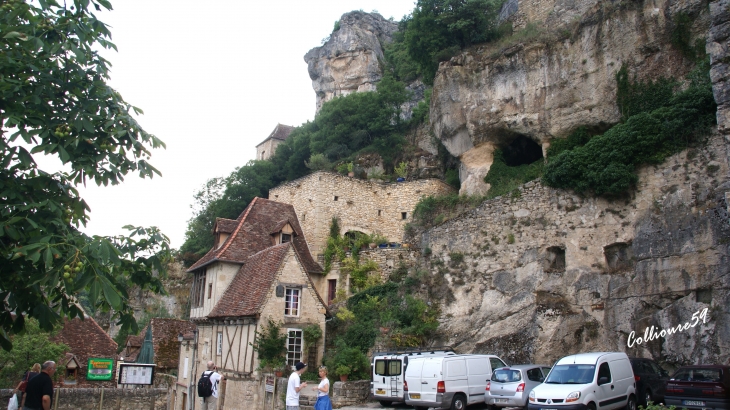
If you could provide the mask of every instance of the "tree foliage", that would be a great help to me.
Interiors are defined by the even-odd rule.
[[[123,327],[136,327],[125,289],[130,283],[155,292],[163,292],[157,273],[164,274],[164,262],[169,254],[168,239],[155,228],[128,227],[129,236],[89,237],[77,229],[88,222],[88,207],[75,187],[82,183],[119,184],[129,172],[138,172],[143,179],[160,173],[147,162],[151,148],[165,147],[161,141],[141,128],[132,115],[141,111],[124,101],[119,93],[107,85],[110,64],[95,51],[100,48],[114,48],[108,27],[96,17],[92,10],[112,9],[108,0],[78,0],[62,5],[53,0],[28,3],[14,0],[4,3],[0,19],[0,164],[0,249],[2,261],[0,265],[0,299],[5,301],[0,317],[0,343],[4,349],[11,349],[9,335],[23,330],[27,317],[36,317],[42,329],[49,330],[64,316],[72,318],[81,314],[75,295],[83,289],[87,289],[90,303],[102,309],[113,309]],[[40,170],[33,157],[39,153],[56,157],[65,165],[65,173]]]
[[[0,350],[0,388],[14,389],[17,385],[26,371],[30,370],[33,364],[37,363],[41,364],[48,360],[59,361],[68,350],[68,346],[61,343],[55,343],[51,341],[54,334],[45,331],[40,328],[37,320],[29,319],[23,332],[12,336],[13,350],[11,351]]]
[[[407,47],[409,58],[418,65],[418,73],[422,75],[425,83],[432,84],[439,62],[448,59],[462,49],[471,45],[491,41],[497,38],[497,15],[504,0],[418,0],[411,16],[405,19],[401,27],[405,26],[403,40]],[[404,68],[404,73],[409,71]],[[408,67],[409,63],[403,66]]]
[[[637,180],[635,170],[638,165],[661,163],[666,157],[683,149],[699,135],[705,133],[716,121],[716,107],[709,78],[709,66],[701,63],[696,70],[704,74],[692,73],[690,87],[663,101],[661,96],[666,87],[658,83],[653,88],[640,83],[640,95],[654,95],[657,103],[645,102],[634,104],[639,112],[600,135],[593,137],[584,145],[565,150],[548,161],[542,181],[550,186],[575,190],[579,192],[590,191],[597,195],[622,193],[634,186]],[[631,100],[626,99],[626,104],[632,107]]]

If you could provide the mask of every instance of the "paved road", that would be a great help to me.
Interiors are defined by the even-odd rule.
[[[339,409],[344,410],[360,410],[383,409],[408,409],[412,410],[413,406],[409,406],[403,403],[398,403],[392,406],[386,408],[382,406],[377,402],[368,402],[362,404],[343,407]],[[474,404],[476,405],[469,406],[467,410],[486,410],[487,406],[483,404]]]

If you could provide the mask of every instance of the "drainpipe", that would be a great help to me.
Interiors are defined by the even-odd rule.
[[[198,358],[197,354],[198,344],[198,331],[197,327],[193,330],[194,336],[194,352],[193,357],[194,359],[192,364],[193,366],[192,376],[190,380],[189,393],[189,410],[195,410],[195,405],[196,401],[195,396],[195,387],[197,379],[197,366]]]

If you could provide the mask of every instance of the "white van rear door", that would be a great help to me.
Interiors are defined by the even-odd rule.
[[[373,395],[376,400],[384,398],[403,398],[403,376],[402,372],[403,366],[403,360],[399,357],[395,356],[393,357],[379,357],[375,359],[373,370]]]
[[[415,399],[420,399],[421,389],[422,391],[421,379],[424,360],[410,360],[405,373],[405,381],[408,386],[408,394],[414,393],[419,396],[413,398]]]
[[[420,388],[421,392],[421,400],[432,402],[436,402],[437,388],[438,382],[443,380],[442,369],[443,363],[443,359],[427,359],[423,361],[423,368],[421,374]]]
[[[491,371],[488,358],[484,357],[468,357],[466,360],[468,376],[468,404],[484,402],[486,385],[491,376]]]

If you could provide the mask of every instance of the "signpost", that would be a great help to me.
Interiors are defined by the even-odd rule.
[[[99,358],[89,358],[88,362],[86,380],[93,381],[111,381],[113,373],[113,359]]]
[[[117,379],[118,384],[145,385],[152,385],[154,382],[154,372],[156,365],[154,364],[124,363],[120,365],[118,380]]]

